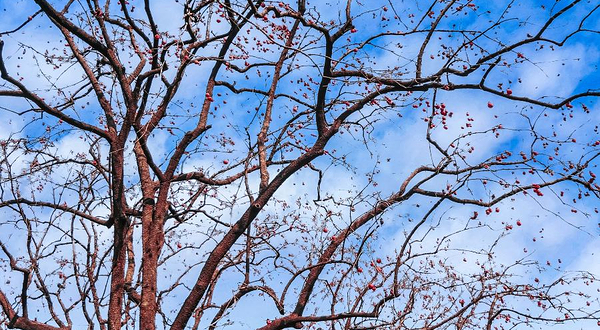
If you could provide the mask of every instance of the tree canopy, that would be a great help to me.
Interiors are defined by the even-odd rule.
[[[36,1],[0,2],[5,20],[0,25],[0,250],[0,298],[2,327],[32,330],[69,329],[357,329],[514,329],[557,326],[589,328],[600,325],[600,268],[594,261],[600,252],[597,172],[600,164],[599,5],[594,1],[566,0],[290,1],[234,0]]]

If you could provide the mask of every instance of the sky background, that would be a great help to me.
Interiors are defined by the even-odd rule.
[[[320,194],[356,203],[354,211],[327,203],[337,216],[325,218],[318,207],[306,206],[316,199],[316,172],[307,169],[299,172],[283,185],[260,217],[260,221],[281,221],[287,216],[300,215],[300,222],[311,231],[286,233],[287,242],[299,241],[285,246],[282,236],[272,238],[282,253],[293,253],[298,261],[315,255],[299,246],[323,246],[343,225],[372,206],[377,199],[393,193],[408,174],[418,166],[436,164],[440,157],[425,140],[427,129],[425,105],[415,101],[416,97],[432,98],[431,91],[417,95],[398,95],[396,108],[375,112],[366,128],[366,134],[352,126],[333,139],[326,149],[336,157],[345,156],[347,166],[330,157],[323,157],[312,163],[324,173]],[[524,258],[548,265],[545,272],[539,273],[532,267],[515,267],[514,272],[519,282],[531,282],[534,277],[549,283],[567,272],[583,270],[599,275],[600,234],[597,198],[591,197],[572,203],[579,189],[570,183],[543,190],[545,196],[519,195],[496,206],[488,217],[483,208],[446,202],[432,214],[424,230],[434,228],[412,252],[430,250],[440,237],[476,224],[468,219],[477,211],[485,226],[453,235],[447,250],[438,255],[466,275],[479,271],[484,258],[468,251],[486,250],[502,235],[494,250],[494,264],[509,265]],[[494,132],[463,137],[460,147],[475,149],[466,159],[472,165],[507,151],[528,153],[534,138],[528,131],[531,122],[542,136],[557,132],[556,141],[577,141],[560,144],[560,157],[576,161],[596,150],[589,144],[599,139],[600,105],[590,97],[573,103],[573,109],[549,110],[477,91],[438,91],[436,99],[454,113],[446,131],[439,126],[431,134],[444,147],[466,132],[484,131],[502,125],[497,137]],[[516,95],[549,101],[598,87],[598,36],[583,34],[552,50],[536,45],[521,47],[503,57],[509,65],[493,71],[489,81],[501,83]],[[53,64],[44,62],[41,56],[45,50],[61,52],[65,43],[45,17],[39,16],[19,33],[1,37],[5,44],[4,55],[8,70],[24,77],[24,82],[49,99],[53,98],[52,85],[69,85],[81,80],[81,72],[75,66],[54,71]],[[228,142],[216,151],[197,146],[199,156],[185,159],[181,171],[203,169],[207,174],[223,170],[223,161],[234,163],[247,153],[245,126],[254,140],[259,127],[253,108],[262,104],[262,99],[225,95],[214,99],[219,108],[212,119],[215,142],[224,138],[217,133],[224,132]],[[363,13],[354,20],[357,31],[349,35],[349,44],[362,41],[367,36],[389,29],[406,30],[414,25],[406,13],[418,15],[428,9],[419,1],[365,1],[353,7],[353,14]],[[428,198],[416,197],[386,212],[363,261],[395,256],[406,233],[434,201]],[[414,74],[414,60],[423,39],[422,33],[400,38],[384,37],[346,58],[348,62],[362,61],[366,67],[379,73],[392,68]],[[552,8],[554,1],[545,1],[546,10],[536,1],[516,1],[504,24],[490,33],[498,40],[513,42],[536,30],[556,8]],[[3,97],[0,108],[0,139],[35,137],[57,121],[35,114],[17,115],[27,105],[18,100]],[[240,301],[229,317],[231,328],[255,328],[278,316],[272,302],[255,294]],[[179,263],[193,263],[196,255],[209,250],[215,243],[209,239],[201,246],[194,245],[197,233],[207,230],[206,222],[199,221],[179,226],[172,239],[191,247],[176,254],[161,271],[172,277],[170,266]],[[175,113],[200,103],[210,64],[190,68],[173,107]],[[241,183],[217,190],[218,198],[208,199],[225,222],[234,222],[249,204],[239,194]],[[313,50],[294,60],[301,68],[288,73],[278,91],[303,95],[295,81],[306,76],[319,77],[319,69],[312,66],[313,60],[321,60],[322,42],[317,40]],[[474,30],[498,18],[498,9],[506,6],[505,1],[480,2],[477,13],[448,18],[443,26]],[[31,1],[1,1],[0,31],[12,30],[36,10]],[[184,128],[196,123],[184,116],[175,119],[174,134],[158,129],[149,142],[155,155],[166,158]],[[67,129],[55,136],[54,153],[66,156],[88,152],[90,139],[78,132]],[[180,7],[172,1],[153,2],[159,30],[178,36]],[[23,253],[24,235],[12,221],[0,221],[0,239],[17,254]],[[574,22],[595,4],[584,3],[553,25],[548,34],[557,38],[572,30]],[[439,56],[441,45],[453,42],[433,38],[425,53],[424,74],[433,72],[444,62]],[[319,14],[322,21],[339,19],[336,1],[310,3],[310,12]],[[237,81],[240,86],[268,88],[269,80],[250,72],[250,80],[225,72],[221,79]],[[53,197],[56,193],[50,185],[38,190],[36,180],[22,180],[22,191],[36,191],[36,198]],[[15,174],[27,168],[35,155],[17,152],[9,157]],[[225,296],[238,285],[239,273],[226,274],[216,296]],[[274,126],[280,126],[295,104],[278,100]],[[469,188],[474,197],[487,198],[498,189],[473,182]],[[165,299],[164,307],[175,309],[186,292],[180,287]],[[481,173],[481,179],[514,182],[514,173]],[[94,122],[99,109],[93,104],[76,112],[83,120]],[[20,281],[18,274],[8,272],[3,258],[1,270],[18,291]],[[277,272],[265,276],[278,290],[287,277]],[[126,177],[135,185],[135,162],[129,157]],[[441,178],[426,186],[432,189],[454,183],[452,178]],[[382,15],[389,17],[394,9],[401,14],[402,21],[387,23],[381,20]],[[67,169],[52,173],[57,179],[73,178],[74,173]],[[589,29],[600,29],[600,20],[597,14],[588,21]],[[536,327],[540,329],[573,329],[572,322],[562,325]],[[355,86],[344,91],[350,99],[363,88]],[[354,283],[365,285],[370,281],[365,275],[357,275]],[[45,240],[62,239],[62,233],[53,230]],[[194,268],[183,280],[192,282],[200,269]],[[597,284],[583,290],[598,299]],[[480,41],[490,49],[497,47],[495,39]],[[55,216],[50,211],[36,210],[39,218]],[[540,157],[547,161],[553,150],[549,146]],[[111,232],[101,228],[99,236],[109,239]],[[9,210],[2,209],[4,219],[15,217]],[[262,59],[275,58],[276,54],[255,54]],[[76,202],[76,197],[65,193],[65,202]],[[100,216],[109,212],[100,205],[95,211]],[[308,130],[303,142],[310,143],[314,139]],[[258,177],[251,176],[251,187],[258,187]],[[338,56],[348,50],[348,46],[334,50]],[[596,322],[576,324],[583,330]],[[362,191],[363,202],[358,201],[356,191]],[[538,176],[529,180],[543,180],[549,177]],[[233,206],[223,205],[222,200],[229,200]],[[559,198],[561,190],[570,198]],[[102,154],[106,156],[106,146],[101,146]],[[582,103],[590,109],[584,114]],[[598,159],[592,167],[597,172]],[[273,167],[272,178],[279,168]],[[249,37],[261,35],[253,31]]]

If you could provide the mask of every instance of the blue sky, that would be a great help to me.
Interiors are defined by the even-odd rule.
[[[269,240],[286,259],[281,263],[293,269],[307,260],[315,261],[320,251],[340,229],[394,191],[417,166],[438,164],[442,156],[426,142],[433,91],[422,92],[390,94],[391,108],[383,97],[354,115],[325,149],[330,153],[311,163],[324,174],[320,188],[321,201],[316,202],[318,173],[308,168],[299,172],[283,185],[256,220],[255,230],[282,229]],[[592,196],[578,201],[579,188],[570,183],[542,189],[543,196],[519,194],[494,206],[489,216],[485,208],[444,201],[417,232],[411,253],[431,251],[442,238],[450,237],[435,260],[443,260],[466,277],[481,270],[481,264],[499,269],[524,260],[539,262],[546,271],[538,273],[537,267],[514,267],[514,283],[531,283],[535,277],[549,284],[559,277],[582,269],[600,275],[600,267],[593,263],[600,252],[598,199]],[[573,101],[572,108],[546,109],[477,90],[440,90],[435,93],[436,102],[452,112],[445,127],[437,115],[430,135],[444,148],[461,151],[467,158],[456,161],[462,165],[486,162],[507,151],[517,160],[521,153],[539,152],[535,175],[522,175],[527,169],[478,173],[458,191],[459,196],[486,200],[505,191],[503,184],[543,182],[563,172],[569,161],[575,163],[598,152],[600,105],[592,97]],[[521,46],[504,55],[487,79],[491,88],[542,101],[556,101],[573,94],[598,89],[598,34],[579,33],[560,47],[544,43]],[[336,67],[359,68],[383,77],[412,77],[424,33],[382,37],[352,53],[368,36],[389,30],[410,31],[430,5],[420,1],[365,1],[352,3],[355,31],[346,33],[333,53],[336,58],[348,53]],[[222,173],[222,177],[239,170],[260,128],[266,98],[259,95],[236,95],[219,86],[215,91],[215,108],[210,119],[212,129],[190,148],[191,153],[180,165],[180,171],[202,170],[206,174]],[[476,10],[466,5],[459,13],[443,20],[439,28],[480,30],[503,18],[504,22],[476,41],[476,47],[465,52],[456,66],[471,65],[481,54],[480,47],[490,52],[536,32],[544,21],[568,2],[515,1],[510,11],[501,19],[499,12],[508,1],[476,1]],[[50,87],[77,84],[83,72],[76,66],[63,66],[57,71],[41,57],[45,50],[60,55],[65,43],[47,19],[40,15],[21,32],[2,37],[8,71],[20,74],[28,85],[52,102],[62,98]],[[418,195],[390,210],[348,240],[354,249],[365,235],[375,231],[358,262],[366,272],[351,275],[346,298],[356,297],[356,286],[366,286],[375,274],[369,263],[377,259],[394,260],[403,239],[436,200]],[[170,225],[161,273],[167,280],[181,275],[187,286],[196,279],[203,256],[215,245],[214,236],[224,229],[199,216],[180,226]],[[39,113],[14,114],[28,107],[26,103],[4,97],[0,114],[0,139],[35,137],[44,134],[48,126],[55,130],[51,152],[66,158],[81,153],[89,159],[91,138]],[[210,62],[191,67],[163,125],[152,136],[148,144],[163,169],[171,150],[185,131],[197,123],[191,114],[202,104]],[[289,94],[309,103],[314,100],[320,76],[324,42],[314,31],[303,30],[302,53],[296,55],[277,92]],[[233,224],[249,205],[242,179],[233,185],[213,190],[205,198],[207,213]],[[272,302],[260,294],[241,299],[228,317],[232,329],[256,328],[279,316]],[[36,191],[39,182],[73,180],[79,173],[76,168],[60,168],[49,176],[18,179],[21,190],[42,199],[61,198],[61,202],[78,203],[74,191],[59,193],[51,182]],[[469,34],[435,33],[424,53],[423,75],[435,73],[444,62],[441,52],[456,49]],[[180,5],[172,1],[153,2],[158,26],[164,39],[180,35]],[[17,255],[26,256],[22,226],[14,212],[4,207],[0,237]],[[0,12],[4,12],[0,32],[15,28],[36,10],[31,1],[0,2]],[[243,74],[224,71],[218,79],[237,83],[236,87],[268,89],[271,71],[263,68]],[[545,34],[559,39],[577,27],[577,21],[595,5],[582,3],[552,25]],[[280,295],[291,274],[266,264],[256,268],[254,283],[266,283]],[[375,90],[375,84],[340,82],[331,88],[329,102],[336,98],[351,103],[362,96],[366,87]],[[316,20],[337,22],[344,17],[340,2],[310,2],[308,13]],[[275,101],[273,136],[295,112],[307,109],[301,104],[281,97]],[[233,266],[215,288],[215,301],[220,304],[239,286],[241,273]],[[102,113],[91,95],[69,111],[83,121],[97,124]],[[288,141],[309,146],[316,140],[316,129],[309,115],[293,124],[302,135]],[[15,174],[27,169],[35,156],[18,151],[7,157]],[[126,170],[132,205],[139,196],[135,161],[130,156]],[[176,310],[189,289],[182,285],[164,298],[164,309]],[[423,186],[434,191],[459,184],[460,177],[442,176]],[[39,209],[26,211],[33,217],[55,219],[59,223],[69,223],[68,217]],[[277,53],[249,51],[250,58],[233,62],[276,60]],[[66,239],[55,227],[40,239],[52,246]],[[5,259],[0,259],[4,272],[17,293],[20,275],[8,272]],[[477,83],[484,72],[480,70],[466,78],[452,77],[452,83]],[[289,312],[302,280],[291,282],[286,308]],[[72,267],[60,267],[48,262],[47,276],[74,271]],[[327,310],[316,294],[306,312]],[[596,12],[586,23],[586,28],[599,30],[600,20]],[[348,107],[341,102],[331,107],[329,121]],[[108,214],[107,206],[99,202],[93,212],[102,218]],[[254,174],[249,176],[250,191],[257,193],[259,178]],[[108,242],[111,231],[98,227],[99,241]],[[253,29],[246,36],[263,42],[269,38]],[[340,268],[330,267],[322,278],[335,279]],[[367,304],[381,296],[382,289],[366,295]],[[79,224],[74,234],[83,241],[88,238]],[[100,178],[94,184],[102,195],[107,189]],[[267,248],[256,253],[258,257],[274,258]],[[74,328],[82,327],[85,320],[79,315],[74,318]],[[106,158],[106,144],[98,144],[99,154]],[[328,297],[325,282],[315,291]],[[426,279],[440,279],[437,267]],[[176,68],[179,59],[171,55],[167,61]],[[272,178],[283,167],[274,165],[270,170]],[[215,50],[208,47],[201,56],[215,55]],[[432,21],[426,18],[420,25],[425,30]],[[303,151],[296,149],[285,157],[289,159]],[[589,167],[598,173],[598,158]],[[493,248],[493,261],[483,252]],[[10,199],[10,190],[5,189],[2,198]],[[450,293],[467,298],[467,291]],[[59,253],[67,255],[72,251],[61,247]],[[183,273],[184,265],[192,267],[190,273]],[[166,289],[171,284],[166,281],[158,289]],[[76,292],[67,290],[64,294],[76,297]],[[181,191],[173,194],[174,201],[181,197]],[[139,4],[135,15],[144,15]],[[514,307],[528,304],[515,300]],[[165,92],[155,85],[152,92]],[[99,272],[106,275],[108,269],[100,267]],[[414,258],[415,267],[424,259]],[[434,6],[434,17],[442,7]],[[214,21],[216,32],[223,28]],[[470,221],[475,211],[480,216]],[[2,173],[3,186],[8,178]]]

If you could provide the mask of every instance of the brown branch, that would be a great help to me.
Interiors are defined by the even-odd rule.
[[[19,204],[23,204],[31,206],[44,207],[59,210],[70,213],[77,216],[91,221],[100,225],[107,226],[107,221],[70,207],[65,204],[57,204],[48,202],[38,201],[29,200],[24,198],[18,198],[16,199],[8,200],[0,202],[0,208],[12,205]]]
[[[40,97],[35,93],[26,88],[21,82],[9,75],[5,65],[3,55],[4,41],[0,39],[0,77],[17,87],[20,91],[20,93],[10,92],[11,93],[6,92],[2,95],[13,96],[18,96],[26,98],[34,103],[43,111],[76,127],[89,132],[99,135],[109,141],[111,140],[111,136],[105,131],[97,127],[78,120],[65,114],[57,109],[49,105]]]
[[[4,313],[8,317],[9,321],[7,325],[9,329],[36,330],[70,330],[72,327],[56,327],[52,326],[39,322],[31,320],[25,317],[18,316],[12,307],[10,303],[2,290],[0,290],[0,304]]]

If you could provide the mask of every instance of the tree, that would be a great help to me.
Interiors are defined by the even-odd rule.
[[[598,240],[597,225],[600,188],[595,180],[600,152],[597,77],[594,42],[598,43],[598,6],[591,1],[454,1],[261,1],[56,1],[36,0],[22,9],[3,4],[10,11],[0,43],[0,62],[3,129],[1,144],[1,262],[6,280],[0,285],[3,327],[23,329],[139,329],[294,328],[319,329],[510,329],[543,324],[600,325],[600,302],[592,260],[576,263]]]

